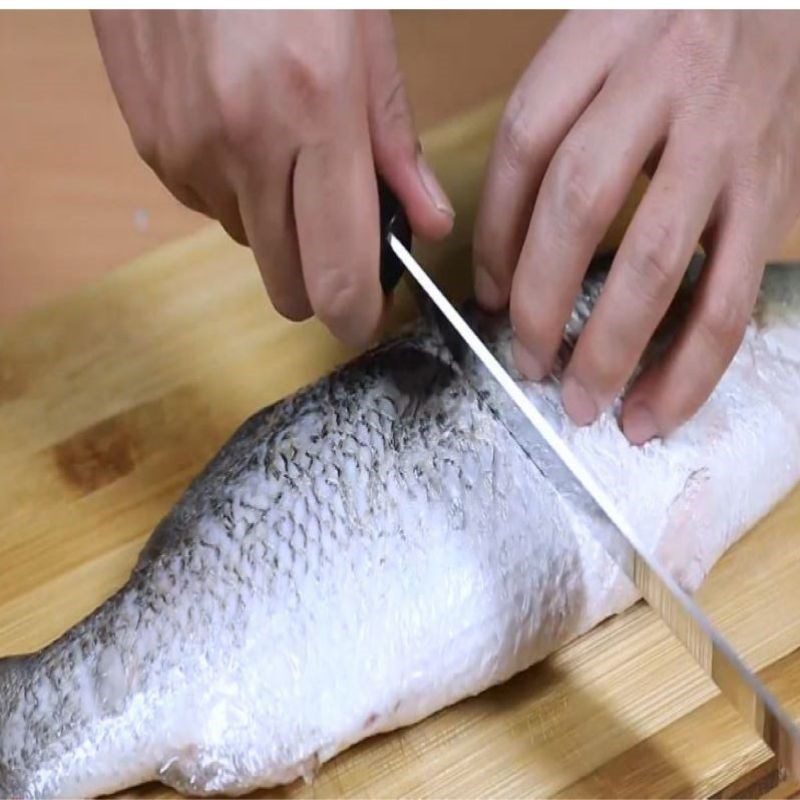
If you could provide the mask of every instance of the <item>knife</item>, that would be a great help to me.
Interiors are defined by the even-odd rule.
[[[748,667],[693,600],[675,581],[669,572],[641,547],[636,532],[601,484],[499,362],[410,253],[411,234],[400,205],[384,184],[382,200],[392,224],[382,227],[381,275],[392,272],[383,289],[390,292],[402,276],[401,264],[422,294],[422,311],[432,318],[459,363],[467,353],[483,368],[480,392],[495,416],[538,469],[570,504],[592,521],[588,526],[600,544],[740,715],[773,752],[786,776],[800,781],[800,729],[756,675]],[[403,232],[403,241],[396,233]]]
[[[411,228],[404,210],[396,197],[379,173],[377,179],[379,202],[381,242],[380,253],[380,282],[385,295],[390,296],[406,271],[405,266],[392,247],[391,236],[410,252],[412,236]],[[459,363],[467,351],[466,344],[458,333],[447,321],[440,310],[431,300],[416,281],[410,286],[417,306],[425,318],[435,326],[453,357]]]

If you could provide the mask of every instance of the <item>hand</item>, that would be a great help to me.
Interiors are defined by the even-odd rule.
[[[481,304],[495,310],[510,302],[517,368],[533,380],[549,372],[587,264],[643,168],[653,177],[619,247],[606,284],[563,374],[563,404],[575,423],[590,424],[622,390],[675,293],[699,240],[709,258],[687,321],[664,358],[637,380],[624,398],[622,430],[634,444],[667,434],[687,419],[706,401],[739,347],[756,298],[766,259],[800,213],[800,15],[795,13],[741,12],[579,12],[568,14],[530,66],[510,99],[490,160],[475,233],[476,293]]]
[[[378,330],[385,308],[379,280],[379,222],[376,167],[405,208],[415,234],[434,239],[448,234],[454,217],[448,200],[420,153],[395,53],[391,22],[387,13],[323,12],[94,12],[93,21],[110,80],[139,153],[177,198],[188,206],[218,220],[235,240],[252,248],[270,298],[280,314],[297,321],[316,314],[338,338],[352,345],[364,345]]]

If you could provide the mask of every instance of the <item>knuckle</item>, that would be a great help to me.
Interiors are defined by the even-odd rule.
[[[352,316],[359,303],[359,298],[363,295],[352,275],[345,269],[325,269],[315,292],[314,305],[317,316],[327,325],[335,325]]]
[[[337,97],[340,88],[347,80],[347,62],[335,53],[326,51],[324,47],[311,48],[287,41],[282,57],[282,68],[289,94],[304,112],[312,113],[328,110]]]
[[[398,69],[396,69],[390,82],[383,101],[381,118],[382,122],[389,126],[404,124],[409,120],[409,112],[404,80]]]
[[[272,306],[279,315],[294,322],[299,322],[307,319],[313,314],[302,280],[299,276],[301,269],[299,262],[295,261],[290,252],[280,248],[270,253],[260,250],[257,241],[254,250],[264,286]],[[282,264],[283,270],[276,269],[275,264]]]
[[[554,328],[560,334],[552,315],[547,313],[546,309],[540,308],[522,297],[520,291],[513,291],[509,303],[509,313],[515,335],[527,346],[539,349],[547,349],[555,338],[553,334]]]
[[[701,176],[708,176],[707,179],[719,184],[723,182],[726,175],[730,174],[736,167],[736,163],[742,156],[741,148],[737,146],[735,139],[736,135],[732,130],[733,126],[727,121],[721,118],[709,119],[710,124],[708,130],[704,132],[701,147],[687,145],[684,156],[687,172]]]
[[[404,77],[396,60],[391,56],[384,60],[384,64],[375,69],[375,76],[368,82],[368,111],[373,138],[379,147],[383,145],[390,158],[398,157],[404,160],[418,155],[422,148],[422,144],[417,137]]]
[[[180,146],[168,137],[164,135],[150,139],[142,144],[142,150],[137,145],[137,150],[144,161],[153,171],[160,181],[183,202],[191,207],[181,196],[182,188],[192,183],[192,178],[190,166],[192,160],[188,153],[188,148]]]
[[[736,85],[730,79],[732,66],[738,58],[740,23],[736,16],[707,10],[691,11],[676,12],[671,16],[668,31],[671,61],[679,67],[675,72],[680,87],[688,92],[692,107],[705,113],[721,109],[727,104]]]
[[[257,103],[251,102],[253,94],[251,83],[254,79],[251,66],[229,61],[214,61],[209,68],[209,82],[216,113],[206,117],[202,124],[198,125],[198,137],[207,141],[222,140],[234,150],[247,147],[256,135],[258,127],[256,117]]]
[[[605,191],[596,168],[585,150],[573,146],[562,149],[554,158],[552,179],[549,188],[552,198],[553,213],[562,228],[562,233],[570,237],[582,232],[596,233],[602,224],[608,204]]]
[[[193,174],[196,169],[204,142],[201,132],[202,125],[194,127],[186,124],[186,118],[182,108],[164,109],[158,116],[153,128],[139,133],[138,140],[134,141],[137,151],[143,159],[164,183],[170,186],[181,186],[193,183]]]
[[[679,260],[682,247],[681,237],[674,222],[664,219],[642,227],[636,236],[629,261],[629,268],[636,292],[648,302],[662,301],[674,289],[681,266]]]
[[[140,158],[151,168],[156,168],[158,161],[158,147],[157,138],[154,134],[151,126],[138,126],[131,129],[131,138],[135,149]]]
[[[668,16],[666,27],[668,37],[681,62],[688,67],[693,65],[704,64],[712,55],[719,31],[719,25],[714,23],[711,12],[704,10],[688,10],[681,12],[673,12]]]
[[[748,311],[739,299],[728,293],[717,293],[706,302],[698,318],[698,324],[708,346],[718,357],[721,362],[727,362],[733,356],[743,337],[749,315]]]
[[[710,52],[712,42],[716,40],[719,29],[719,22],[709,10],[688,10],[683,12],[674,12],[668,16],[668,29],[677,44],[689,51],[693,48],[702,54]]]
[[[233,151],[246,149],[250,147],[258,131],[254,111],[254,105],[248,101],[247,93],[236,86],[232,91],[227,92],[221,96],[218,107],[219,119],[219,130],[210,132],[211,138],[217,138],[217,134]]]
[[[210,218],[216,218],[214,213],[200,194],[191,186],[187,184],[171,184],[167,181],[166,186],[176,198],[184,205],[189,208]]]
[[[487,282],[491,282],[487,289],[494,294],[498,294],[501,288],[507,286],[513,276],[514,268],[512,261],[501,258],[496,248],[485,244],[474,248],[476,262],[478,266],[479,279],[485,287]]]
[[[522,223],[518,226],[520,230],[514,230],[515,226],[509,226],[506,220],[487,214],[482,209],[474,228],[472,240],[472,249],[477,272],[487,274],[495,286],[489,288],[497,288],[509,284],[518,262],[524,234]]]
[[[387,90],[382,104],[378,109],[370,111],[373,126],[372,141],[375,158],[379,164],[406,164],[417,156],[419,145],[415,134],[404,83],[399,71]]]
[[[579,339],[574,358],[576,362],[574,369],[576,375],[582,382],[584,386],[593,387],[601,394],[607,396],[611,394],[621,386],[625,379],[625,365],[623,359],[624,354],[619,342],[609,347],[609,334],[599,335],[595,330],[593,335],[584,335]]]
[[[244,246],[248,246],[248,238],[240,217],[237,213],[227,212],[218,216],[220,223],[228,235],[238,244]]]
[[[506,161],[511,168],[517,170],[531,158],[536,148],[536,133],[525,112],[524,102],[514,95],[502,120],[499,133],[502,152]]]
[[[288,295],[273,293],[271,300],[276,311],[283,317],[294,322],[300,322],[306,320],[312,315],[305,298]]]

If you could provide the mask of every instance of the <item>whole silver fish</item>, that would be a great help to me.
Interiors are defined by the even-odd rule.
[[[0,660],[0,795],[26,798],[94,796],[156,779],[187,794],[235,794],[312,775],[319,764],[366,736],[403,726],[510,677],[637,599],[636,592],[596,544],[586,522],[525,457],[482,400],[480,375],[472,364],[456,365],[434,331],[422,324],[305,390],[253,416],[240,428],[155,530],[126,585],[87,618],[38,653]],[[800,271],[784,269],[770,272],[759,307],[733,364],[705,407],[670,439],[633,449],[621,434],[612,410],[588,429],[576,429],[564,418],[555,384],[524,384],[609,489],[650,547],[688,590],[694,590],[720,555],[799,481],[800,465]],[[505,364],[510,364],[508,324],[474,315],[472,321]],[[570,323],[566,341],[574,339],[590,309],[599,284],[588,282]]]

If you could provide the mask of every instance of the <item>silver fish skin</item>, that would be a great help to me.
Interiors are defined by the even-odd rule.
[[[290,398],[256,414],[235,433],[155,530],[125,586],[92,614],[37,653],[0,660],[0,795],[24,798],[97,796],[156,779],[188,795],[238,794],[312,775],[319,765],[366,736],[407,725],[509,678],[638,599],[635,590],[595,542],[587,522],[525,456],[481,399],[482,371],[454,363],[434,331],[422,324]],[[721,555],[800,481],[800,270],[771,270],[764,284],[762,298],[736,358],[710,400],[692,420],[667,440],[635,449],[625,442],[612,410],[590,428],[576,429],[564,416],[554,383],[522,384],[606,485],[648,547],[691,592]],[[512,373],[508,324],[478,316],[472,321]],[[597,284],[588,283],[567,330],[574,341],[597,295]]]

